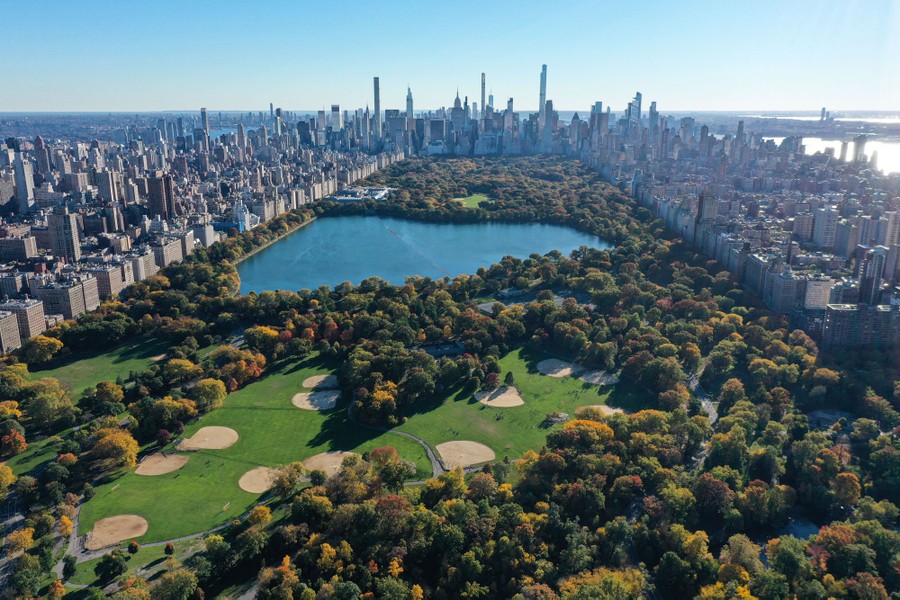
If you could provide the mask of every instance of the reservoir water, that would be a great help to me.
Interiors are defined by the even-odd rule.
[[[604,249],[612,246],[600,238],[567,227],[532,223],[511,223],[439,224],[371,216],[320,218],[238,264],[242,293],[253,291],[315,289],[323,285],[334,286],[346,281],[357,284],[367,277],[378,276],[394,284],[403,284],[406,277],[417,275],[436,279],[474,273],[481,267],[487,267],[508,255],[523,259],[534,253],[543,254],[557,249],[565,255],[582,246]]]

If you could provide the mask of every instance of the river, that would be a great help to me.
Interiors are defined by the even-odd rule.
[[[870,159],[873,153],[877,153],[876,168],[887,174],[894,173],[900,173],[900,142],[887,142],[869,138],[865,146],[865,153]],[[830,148],[834,151],[835,158],[840,156],[841,140],[828,140],[817,137],[802,137],[806,155],[813,155],[819,152],[823,153]],[[854,144],[852,139],[848,140],[847,159],[851,160],[854,150]],[[776,137],[766,136],[764,140],[773,140],[776,144],[780,144],[784,137]]]
[[[334,286],[346,281],[356,284],[368,277],[378,276],[394,284],[402,284],[406,277],[417,275],[438,278],[474,273],[481,267],[488,267],[508,255],[525,259],[532,253],[545,254],[555,249],[567,255],[582,245],[603,249],[611,246],[599,238],[567,227],[533,223],[432,223],[372,216],[320,218],[241,262],[238,266],[242,293],[253,291],[315,289],[323,285]]]

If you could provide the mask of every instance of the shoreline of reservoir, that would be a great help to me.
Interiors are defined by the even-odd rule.
[[[239,264],[240,293],[245,294],[252,291],[316,289],[324,285],[332,287],[346,281],[356,284],[369,277],[379,277],[395,285],[402,285],[407,277],[418,276],[436,279],[474,273],[499,262],[506,256],[526,259],[533,254],[543,255],[556,249],[565,255],[583,246],[601,249],[612,248],[610,241],[566,225],[530,222],[510,222],[444,223],[375,215],[357,215],[317,218],[315,226],[305,229],[301,239],[292,235],[299,227],[246,255]],[[284,241],[277,252],[260,253],[277,241]]]
[[[262,245],[248,252],[237,259],[234,262],[235,267],[246,259],[251,257],[263,250],[269,247],[275,243],[284,239],[295,233],[309,224],[317,220],[318,217],[313,216],[312,218],[299,224],[283,234],[276,237]]]

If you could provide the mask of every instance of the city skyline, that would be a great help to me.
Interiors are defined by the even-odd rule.
[[[419,108],[449,107],[457,90],[471,102],[479,102],[481,72],[486,73],[487,89],[500,107],[512,96],[521,109],[537,111],[540,65],[548,64],[547,96],[558,110],[584,110],[599,99],[620,111],[637,88],[669,111],[813,111],[824,105],[846,111],[887,111],[900,107],[900,82],[895,74],[900,58],[900,10],[894,1],[870,2],[863,14],[842,2],[754,3],[753,7],[683,4],[676,13],[656,2],[624,15],[581,1],[558,20],[533,18],[544,6],[530,2],[478,8],[474,26],[469,15],[477,5],[461,2],[451,17],[432,8],[395,3],[391,7],[343,4],[323,13],[291,5],[253,14],[236,4],[223,3],[212,8],[162,3],[146,14],[132,15],[109,2],[87,11],[80,5],[57,3],[38,20],[18,10],[9,15],[10,29],[37,43],[11,63],[5,82],[16,91],[0,105],[0,112],[175,112],[206,105],[217,111],[259,110],[269,103],[308,111],[336,104],[350,108],[372,106],[371,77],[381,77],[382,107],[403,108],[408,86]],[[392,27],[371,27],[387,14]],[[279,23],[298,23],[297,28],[278,27]]]

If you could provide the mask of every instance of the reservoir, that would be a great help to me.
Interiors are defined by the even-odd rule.
[[[523,259],[534,253],[545,254],[556,249],[566,255],[582,246],[604,249],[612,246],[597,237],[563,226],[532,223],[430,223],[372,216],[320,218],[238,264],[242,293],[253,291],[315,289],[323,285],[334,286],[347,281],[356,284],[369,277],[378,276],[394,284],[403,284],[406,277],[417,275],[436,279],[474,273],[481,267],[487,267],[508,255]]]

